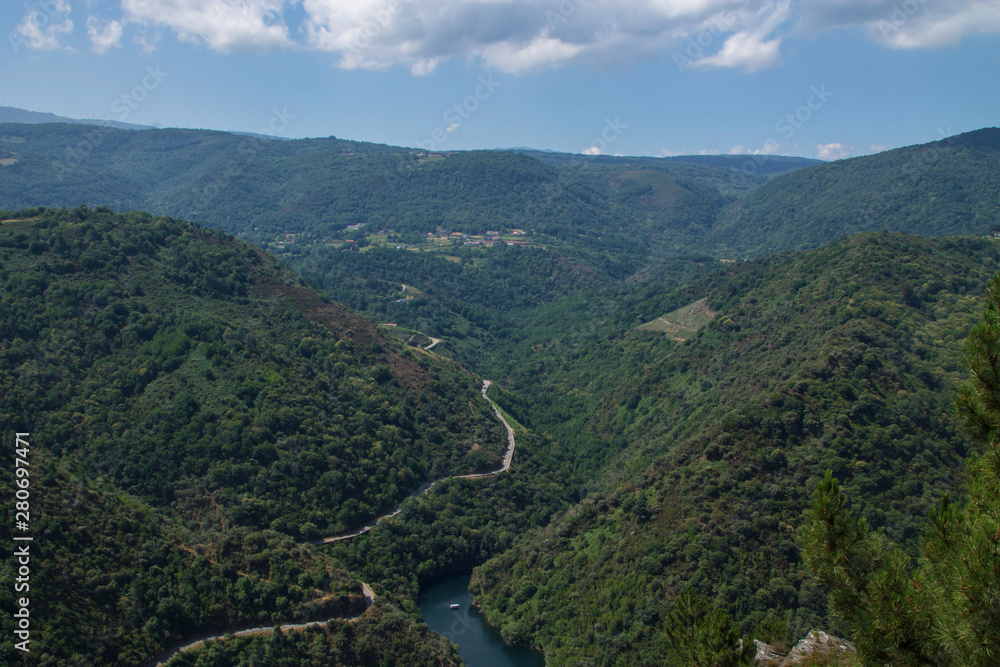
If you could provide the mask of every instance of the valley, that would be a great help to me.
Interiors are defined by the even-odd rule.
[[[169,665],[174,656],[202,648],[207,642],[220,641],[233,637],[248,637],[260,635],[272,635],[277,632],[300,631],[327,623],[330,619],[303,623],[278,624],[272,627],[260,627],[229,631],[224,634],[202,637],[167,652],[164,658],[156,662],[157,667]],[[483,384],[481,395],[491,404],[497,417],[504,425],[507,435],[508,446],[501,467],[493,471],[455,476],[456,479],[476,479],[493,476],[509,470],[515,449],[514,433],[509,424],[487,395],[491,383],[487,379]],[[385,514],[380,516],[357,531],[335,536],[327,537],[314,541],[312,545],[332,544],[360,536],[401,512],[401,503]],[[368,584],[361,582],[362,594],[366,603],[364,611],[357,615],[346,618],[347,622],[356,620],[369,610],[374,603],[376,596]],[[426,483],[411,494],[408,498],[417,498],[430,492],[437,483],[451,478]]]
[[[815,628],[865,643],[865,626],[831,606],[836,577],[820,578],[804,537],[828,470],[839,482],[846,507],[914,563],[945,496],[964,498],[965,466],[989,452],[956,414],[955,401],[973,358],[964,343],[988,306],[990,280],[1000,269],[1000,130],[989,128],[921,145],[833,163],[778,157],[751,175],[732,157],[616,158],[515,151],[430,152],[332,138],[282,141],[195,130],[102,130],[102,141],[70,169],[64,151],[87,135],[86,125],[0,126],[0,148],[17,152],[17,161],[0,165],[0,418],[6,433],[32,431],[38,557],[47,567],[34,581],[38,664],[147,664],[197,637],[220,639],[177,653],[168,664],[462,664],[456,647],[422,621],[417,597],[428,581],[471,570],[471,598],[507,643],[541,651],[547,665],[674,664],[680,632],[706,632],[704,644],[742,665],[731,638],[793,643]],[[684,621],[678,600],[703,610]]]

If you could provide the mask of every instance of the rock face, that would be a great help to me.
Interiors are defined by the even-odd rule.
[[[783,655],[769,645],[756,641],[757,652],[755,663],[760,667],[788,667],[818,664],[827,665],[846,665],[855,652],[855,646],[849,641],[832,636],[822,631],[812,630],[806,638],[798,642],[787,655]]]
[[[759,667],[779,667],[785,659],[785,654],[779,652],[773,647],[755,639],[756,649],[755,665]]]

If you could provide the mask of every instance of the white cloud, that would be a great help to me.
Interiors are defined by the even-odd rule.
[[[784,0],[769,6],[762,7],[754,18],[741,22],[746,28],[729,36],[716,54],[695,60],[690,66],[697,67],[737,67],[749,72],[754,72],[772,68],[781,62],[780,53],[781,37],[773,37],[776,30],[788,19],[790,11],[790,0]]]
[[[603,151],[597,146],[591,146],[580,152],[584,155],[588,155],[592,156],[603,155]]]
[[[126,21],[147,26],[165,26],[175,30],[180,40],[198,44],[205,43],[209,48],[223,53],[272,50],[292,45],[282,13],[286,0],[241,0],[237,2],[226,0],[122,0],[122,10]]]
[[[680,151],[676,151],[668,149],[661,149],[659,153],[660,157],[671,157],[684,155],[684,152]]]
[[[878,153],[887,150],[887,146],[879,144],[871,144],[869,147],[869,152],[875,154],[873,153]]]
[[[757,149],[749,149],[739,144],[734,146],[730,149],[729,154],[734,155],[770,155],[778,153],[782,147],[780,143],[772,139],[766,141],[762,147]]]
[[[1000,33],[1000,5],[994,0],[951,0],[944,2],[932,0],[829,0],[818,2],[807,2],[800,0],[800,26],[804,31],[818,32],[837,27],[863,28],[870,39],[893,48],[912,49],[923,49],[957,45],[965,35]]]
[[[780,39],[764,40],[760,34],[741,32],[727,38],[722,48],[717,54],[694,61],[693,66],[698,67],[712,66],[717,67],[739,67],[748,72],[754,72],[772,68],[780,61]]]
[[[338,68],[382,70],[401,65],[416,75],[427,75],[449,59],[460,57],[513,75],[581,63],[604,66],[654,59],[672,59],[681,68],[737,68],[751,73],[781,65],[783,43],[790,33],[806,38],[834,29],[852,29],[889,48],[930,48],[954,44],[969,34],[1000,34],[1000,2],[994,0],[670,0],[121,0],[124,24],[135,24],[151,33],[164,27],[177,33],[179,39],[223,52],[302,48],[331,54]],[[62,24],[49,22],[45,30],[31,35],[36,48],[56,48]],[[283,10],[294,5],[302,22],[289,28]],[[67,8],[66,0],[49,0]],[[156,40],[143,37],[146,48]]]
[[[852,151],[852,147],[846,146],[840,143],[835,143],[821,144],[817,146],[817,158],[821,160],[837,160],[846,158],[851,156]]]
[[[103,23],[96,16],[88,16],[87,23],[88,36],[91,41],[93,51],[97,53],[105,53],[112,48],[116,48],[120,46],[123,30],[122,23],[115,20],[109,20]]]
[[[16,35],[20,37],[28,48],[39,50],[55,50],[61,46],[60,41],[61,36],[71,34],[73,29],[73,23],[69,17],[71,6],[64,0],[51,0],[46,3],[37,5],[29,10],[15,30]]]
[[[607,65],[659,57],[680,45],[687,36],[702,37],[701,32],[716,40],[714,51],[722,47],[722,34],[739,30],[742,19],[754,19],[753,29],[758,29],[757,11],[733,12],[733,0],[503,0],[301,0],[306,14],[305,31],[309,48],[340,54],[339,67],[383,69],[396,65],[406,66],[416,73],[426,73],[450,57],[472,58],[506,73],[522,73],[580,63]],[[751,57],[755,64],[773,59],[773,53]],[[774,52],[777,43],[757,49]],[[747,0],[752,4],[772,5],[762,0]]]
[[[146,28],[141,28],[133,38],[133,42],[139,46],[145,55],[150,55],[157,49],[162,39],[162,32],[158,30],[150,30]]]

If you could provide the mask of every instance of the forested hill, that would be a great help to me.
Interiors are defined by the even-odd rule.
[[[364,608],[359,581],[336,561],[300,543],[363,525],[431,478],[498,468],[506,443],[505,432],[479,394],[479,380],[435,355],[389,341],[368,321],[305,289],[297,277],[260,250],[226,235],[167,217],[81,208],[69,210],[37,209],[0,213],[0,422],[11,448],[15,431],[30,433],[32,568],[32,659],[42,655],[41,664],[141,664],[183,637],[227,628],[354,613]],[[366,647],[373,656],[395,641],[427,655],[453,656],[451,646],[418,632],[408,616],[395,615],[390,605],[381,618],[394,629],[376,628]],[[2,487],[13,488],[13,468],[2,471]],[[348,662],[354,638],[337,647]],[[6,614],[2,631],[13,637],[13,618]],[[21,664],[5,652],[3,664]],[[11,607],[9,586],[3,593],[4,604]]]
[[[791,156],[771,155],[765,156],[731,155],[684,155],[664,157],[630,157],[611,155],[587,155],[562,153],[521,148],[515,150],[536,158],[545,163],[562,166],[585,164],[609,166],[643,166],[648,167],[665,163],[684,163],[722,168],[728,170],[751,171],[756,174],[771,175],[794,170],[823,163],[819,160]]]
[[[507,406],[521,421],[546,431],[574,453],[582,470],[600,469],[590,495],[536,535],[477,569],[472,587],[488,618],[510,640],[544,647],[549,665],[606,664],[672,664],[667,631],[669,601],[691,586],[732,615],[747,633],[767,619],[783,640],[800,637],[816,626],[838,633],[837,619],[827,614],[825,595],[803,566],[796,536],[818,481],[831,469],[870,524],[914,553],[929,511],[956,482],[967,442],[953,419],[955,388],[965,376],[960,348],[970,326],[982,316],[985,286],[998,267],[1000,243],[985,239],[925,239],[884,232],[853,236],[821,250],[737,265],[673,291],[650,284],[623,303],[589,342],[543,346],[506,383],[519,403]],[[694,303],[702,320],[683,319]],[[679,321],[701,330],[681,331]],[[652,320],[658,327],[634,328]]]
[[[957,234],[985,234],[1000,223],[1000,128],[987,128],[924,144],[807,168],[780,176],[727,209],[715,225],[711,235],[712,244],[744,254],[761,255],[778,251],[818,247],[857,232],[886,230],[926,236]]]
[[[856,232],[888,230],[929,236],[987,233],[1000,219],[1000,130],[991,128],[865,157],[822,164],[797,158],[720,156],[675,159],[596,157],[529,151],[434,152],[329,138],[280,141],[221,132],[173,129],[130,131],[83,124],[0,124],[0,207],[106,205],[118,210],[138,209],[182,217],[244,236],[254,243],[278,245],[293,238],[296,249],[326,253],[349,240],[362,246],[376,236],[413,247],[426,241],[428,233],[480,235],[522,229],[531,242],[556,248],[614,279],[629,279],[655,263],[693,252],[719,259],[822,246]]]
[[[260,242],[271,242],[287,234],[303,235],[296,242],[324,246],[333,239],[356,238],[347,227],[366,224],[365,236],[386,228],[411,245],[439,230],[474,234],[519,228],[552,242],[587,250],[624,277],[645,263],[651,253],[692,246],[732,198],[767,181],[765,175],[747,175],[729,166],[662,161],[645,158],[551,164],[517,152],[480,151],[441,153],[328,138],[281,141],[209,131],[170,129],[137,132],[66,124],[4,124],[0,126],[0,207],[106,205],[118,210],[138,209],[182,217]],[[774,161],[783,170],[804,166],[801,160]]]

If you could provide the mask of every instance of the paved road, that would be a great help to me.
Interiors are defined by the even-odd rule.
[[[372,530],[382,521],[390,518],[400,513],[402,503],[409,498],[422,495],[430,491],[437,483],[455,478],[472,479],[493,476],[507,471],[510,467],[515,447],[514,431],[487,394],[492,382],[485,379],[481,392],[484,399],[488,401],[493,408],[496,415],[506,429],[508,442],[508,447],[501,467],[491,472],[461,475],[436,480],[426,483],[397,504],[387,513],[376,518],[355,532],[323,538],[310,543],[313,545],[328,544],[353,538]]]
[[[237,637],[272,634],[275,626],[271,625],[244,629],[220,634],[200,637],[172,650],[152,663],[156,667],[164,667],[175,657],[182,653],[202,647],[207,642],[224,639],[231,635]],[[353,622],[367,612],[374,602],[376,596],[368,584],[362,582],[362,592],[366,602],[365,610],[359,614],[351,617],[336,617]],[[302,623],[278,625],[282,633],[294,630],[299,631],[312,627],[325,625],[329,620]]]
[[[454,478],[471,479],[493,476],[507,471],[510,467],[515,446],[514,432],[493,401],[488,397],[487,393],[491,385],[491,381],[485,379],[481,392],[484,399],[488,401],[507,432],[508,447],[501,468],[490,472],[455,476],[426,483],[407,497],[414,497],[426,493],[439,482]],[[274,626],[250,628],[198,638],[172,650],[151,664],[160,667],[166,665],[178,654],[201,647],[208,641],[222,639],[229,635],[238,636],[248,636],[273,633]],[[384,520],[393,517],[401,511],[402,501],[389,512],[377,518],[357,531],[347,534],[325,538],[309,543],[313,545],[327,544],[349,539],[367,532]],[[300,630],[313,626],[323,625],[328,621],[315,621],[316,622],[280,625],[281,631]],[[365,613],[375,601],[376,596],[368,584],[362,582],[362,591],[366,601]],[[352,621],[362,616],[360,614],[346,619]],[[432,338],[432,344],[427,349],[441,341]]]
[[[502,465],[498,470],[486,473],[459,476],[459,477],[468,479],[484,477],[495,475],[507,471],[510,467],[515,447],[515,441],[514,432],[495,404],[487,395],[488,390],[491,385],[491,381],[485,380],[481,391],[482,395],[490,404],[493,409],[495,414],[504,426],[507,432],[508,446]]]

